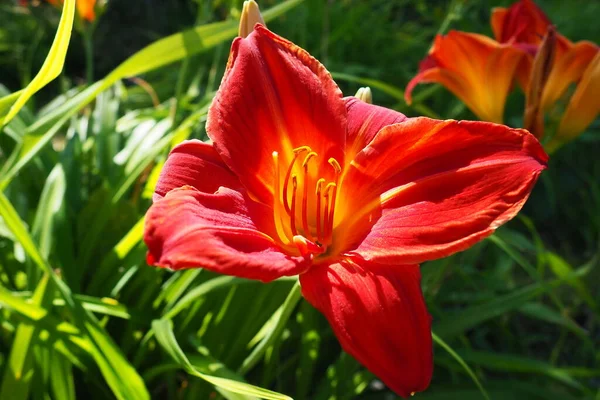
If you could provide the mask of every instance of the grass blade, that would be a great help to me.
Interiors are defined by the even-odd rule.
[[[61,17],[54,41],[46,58],[39,72],[27,86],[19,95],[14,102],[5,116],[0,113],[0,127],[9,122],[14,117],[30,98],[34,94],[58,76],[62,71],[68,47],[70,41],[75,11],[75,6],[76,0],[65,0]],[[6,108],[4,104],[1,104],[0,109]],[[10,100],[15,97],[14,94],[9,96]],[[1,99],[0,99],[0,102],[7,103]]]
[[[153,321],[152,327],[158,341],[171,357],[185,369],[190,374],[201,378],[217,387],[233,393],[261,398],[268,400],[290,400],[292,399],[288,396],[242,382],[220,377],[209,375],[200,371],[193,366],[178,344],[174,335],[172,327],[172,321],[162,319]]]

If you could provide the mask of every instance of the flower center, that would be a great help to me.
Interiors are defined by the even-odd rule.
[[[328,163],[333,170],[333,179],[328,182],[326,178],[322,177],[318,162],[318,154],[306,145],[293,149],[293,156],[283,176],[278,152],[272,152],[275,167],[274,200],[273,208],[275,225],[279,239],[287,250],[306,256],[324,253],[332,241],[333,225],[337,191],[341,169],[339,162],[333,158],[329,158]],[[331,177],[331,173],[325,175]]]

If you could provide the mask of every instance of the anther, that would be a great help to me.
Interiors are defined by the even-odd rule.
[[[306,155],[304,160],[302,164],[302,167],[305,168],[307,167],[307,165],[311,158],[312,158],[318,155],[316,154],[318,153],[310,151],[307,155]]]
[[[283,190],[283,204],[286,211],[289,216],[290,212],[290,207],[288,201],[287,195],[288,191],[288,186],[291,174],[297,158],[302,152],[306,151],[310,151],[310,147],[306,146],[301,146],[293,150],[294,156],[288,167],[284,181]]]
[[[294,154],[299,154],[305,151],[311,151],[311,148],[308,146],[301,146],[294,149],[293,150]]]
[[[334,158],[329,158],[328,162],[334,169],[336,173],[337,174],[341,173],[342,170],[340,165],[338,161]]]

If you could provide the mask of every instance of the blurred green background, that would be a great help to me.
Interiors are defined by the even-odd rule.
[[[159,171],[171,146],[187,138],[207,139],[204,126],[208,106],[221,79],[242,6],[242,0],[109,0],[93,24],[76,21],[63,73],[28,102],[26,107],[0,133],[0,379],[0,399],[142,399],[146,398],[211,399],[283,398],[275,394],[236,387],[232,381],[243,381],[299,399],[390,399],[396,396],[341,350],[324,317],[304,301],[288,295],[295,281],[283,280],[266,285],[192,269],[175,273],[146,266],[143,221]],[[433,320],[435,339],[435,371],[430,389],[414,397],[424,399],[600,399],[600,265],[600,121],[596,121],[581,137],[555,153],[521,214],[490,238],[463,253],[423,265],[423,289]],[[396,109],[410,116],[425,115],[438,118],[476,119],[458,100],[439,85],[419,85],[410,108],[403,101],[403,90],[427,52],[435,34],[455,29],[492,35],[488,20],[492,6],[508,6],[511,1],[355,0],[311,0],[286,2],[265,0],[259,2],[263,12],[277,5],[267,27],[308,50],[330,70],[346,96],[354,94],[360,86],[371,86],[375,103]],[[6,0],[0,3],[0,97],[26,86],[44,62],[58,25],[60,10],[46,3],[32,2],[28,8]],[[567,38],[600,43],[600,1],[538,0],[539,5]],[[188,54],[177,58],[169,42],[159,52],[143,51],[132,62],[120,63],[161,38],[200,26],[185,38]],[[516,90],[508,99],[505,123],[515,127],[522,123],[523,95]],[[232,379],[217,382],[211,376]]]

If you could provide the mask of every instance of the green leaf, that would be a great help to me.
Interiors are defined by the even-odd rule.
[[[212,384],[216,387],[232,393],[256,397],[269,400],[290,400],[292,399],[288,396],[242,382],[230,379],[214,376],[201,372],[191,363],[178,344],[174,335],[172,327],[172,322],[169,320],[162,319],[153,321],[152,327],[158,341],[168,354],[190,374],[198,377]]]
[[[490,400],[490,397],[486,390],[481,383],[474,372],[472,370],[460,355],[455,352],[451,347],[432,331],[432,337],[435,342],[447,352],[449,353],[451,357],[455,359],[459,364],[467,373],[473,381],[480,391],[482,395],[485,399]]]
[[[50,377],[50,384],[54,398],[64,400],[76,400],[75,391],[75,386],[71,362],[56,352],[52,352],[51,355],[50,364],[49,368],[51,372]]]
[[[50,254],[52,243],[54,238],[53,233],[54,220],[62,207],[66,188],[66,180],[64,172],[61,165],[57,164],[53,169],[47,179],[42,192],[33,225],[32,230],[32,235],[38,244],[41,253],[46,259]]]
[[[550,268],[558,278],[563,279],[578,292],[579,296],[593,309],[597,312],[600,312],[597,304],[587,287],[587,286],[583,281],[573,274],[573,267],[562,258],[554,253],[548,252],[545,255],[545,259],[550,267]],[[596,263],[598,259],[594,259],[590,263]]]
[[[37,248],[15,209],[0,190],[0,214],[4,219],[8,227],[25,250],[29,257],[37,264],[40,269],[48,274],[60,293],[66,305],[72,313],[76,324],[82,333],[86,334],[93,346],[91,352],[107,382],[110,386],[117,398],[122,399],[142,400],[149,399],[149,395],[143,381],[108,334],[100,327],[97,321],[80,303],[72,294],[70,288],[57,276],[55,272],[42,256]]]
[[[584,386],[572,377],[569,369],[558,368],[545,362],[512,354],[503,354],[488,352],[468,350],[460,350],[459,354],[466,360],[486,368],[501,371],[506,371],[520,373],[532,373],[545,375],[574,388],[580,390],[585,390]],[[587,370],[593,376],[600,376],[600,370]]]
[[[572,278],[587,274],[590,268],[582,268],[561,279],[533,284],[498,297],[486,303],[470,307],[464,310],[445,317],[438,322],[434,324],[433,330],[441,337],[447,341],[451,337],[462,334],[481,323],[515,309],[519,308],[532,299],[546,292]]]
[[[54,41],[46,58],[40,70],[26,88],[22,90],[10,108],[7,114],[0,113],[0,127],[9,122],[19,111],[23,107],[30,97],[57,77],[62,71],[68,47],[70,40],[74,17],[76,0],[65,0],[61,17]],[[0,99],[0,112],[6,109],[6,104],[9,100]],[[16,94],[12,94],[8,96],[12,100]]]
[[[0,399],[9,398],[13,400],[25,400],[29,397],[30,385],[34,373],[33,362],[33,349],[32,342],[39,328],[39,326],[29,322],[22,322],[17,329],[8,360],[8,366],[5,370],[0,391]],[[48,275],[45,275],[40,281],[33,295],[32,300],[33,305],[43,306],[51,298],[51,293],[48,289]]]
[[[14,163],[0,174],[0,190],[6,187],[17,173],[34,158],[70,118],[90,103],[103,91],[115,84],[118,80],[147,72],[209,49],[236,35],[238,25],[237,21],[226,21],[201,26],[163,38],[136,53],[126,60],[103,79],[90,86],[38,120],[27,129],[26,137],[30,138],[28,145],[20,147]],[[304,0],[288,0],[263,12],[263,18],[267,22],[283,14]],[[197,44],[194,40],[201,40]]]
[[[587,331],[578,325],[571,319],[564,315],[555,311],[551,308],[542,303],[536,302],[529,302],[519,308],[520,312],[530,317],[565,327],[580,336],[587,336]]]
[[[299,282],[296,282],[290,291],[286,299],[277,311],[273,314],[272,318],[268,321],[257,335],[257,337],[262,337],[259,343],[253,350],[249,356],[243,361],[239,369],[239,373],[243,375],[248,372],[251,368],[257,364],[264,355],[267,349],[274,344],[279,339],[292,312],[295,308],[302,296]],[[251,343],[255,340],[254,338]]]

